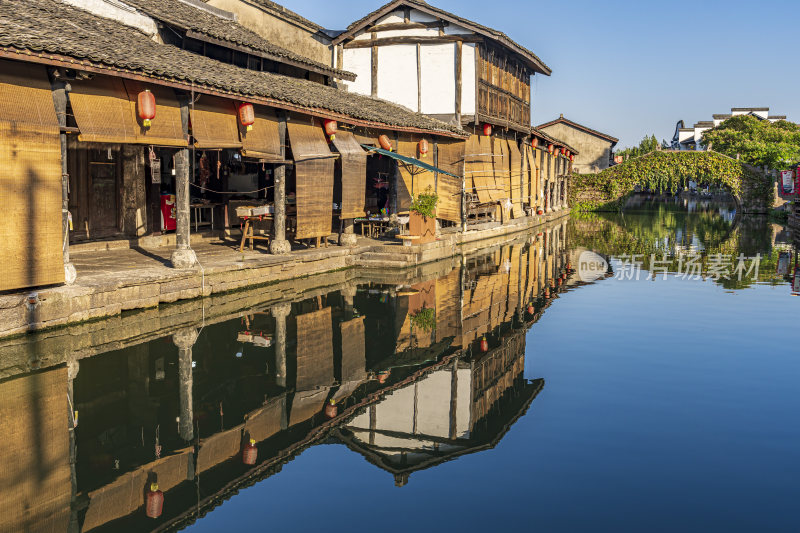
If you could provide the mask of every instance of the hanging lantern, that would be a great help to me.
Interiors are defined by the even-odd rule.
[[[544,297],[547,299],[551,298],[550,297],[550,292],[549,288],[546,288],[544,293]]]
[[[325,133],[329,136],[331,141],[335,140],[335,136],[338,130],[338,125],[336,121],[332,120],[324,120],[324,125]]]
[[[569,160],[572,162],[574,162],[574,154],[570,154],[569,156]]]
[[[568,271],[571,271],[572,270],[571,263],[568,263],[566,268],[567,268]]]
[[[248,132],[252,130],[255,121],[254,110],[253,105],[249,103],[242,103],[239,107],[239,117],[241,124],[245,127]]]
[[[245,445],[242,451],[242,460],[245,465],[251,466],[256,463],[258,451],[255,440],[251,438]]]
[[[149,128],[151,125],[151,121],[156,117],[156,105],[154,96],[148,89],[138,93],[137,101],[138,115],[141,120],[144,127]]]
[[[537,215],[543,215],[543,211],[542,209],[538,209],[537,211]]]
[[[491,136],[492,132],[492,128],[491,124],[484,124],[483,128],[483,132],[484,136]]]
[[[380,384],[384,384],[388,379],[390,375],[390,371],[388,370],[383,370],[385,371],[380,371],[378,374],[378,381]]]
[[[419,142],[419,147],[418,145],[420,156],[423,158],[425,158],[429,150],[429,145],[427,140],[423,138]]]
[[[533,137],[531,141],[531,145],[533,149],[536,149],[538,146],[539,142],[539,138],[535,137]]]
[[[548,153],[553,154],[554,149],[554,145],[552,144],[548,144],[548,149],[547,147]]]
[[[480,348],[481,352],[486,353],[489,349],[489,345],[488,341],[485,336],[483,336],[480,342]]]
[[[533,315],[535,312],[535,308],[532,303],[530,303],[527,308],[527,311],[529,315]]]
[[[562,278],[558,278],[558,286],[561,286],[563,282],[563,279]]]
[[[568,150],[567,149],[565,155],[568,157],[570,157],[570,151]]]
[[[335,400],[331,399],[325,407],[325,415],[328,419],[332,419],[336,417],[338,413],[338,407]]]
[[[387,135],[384,134],[379,136],[378,140],[381,147],[385,150],[389,151],[393,151],[392,145]]]
[[[566,148],[562,147],[560,150],[562,156],[566,155]]]
[[[160,517],[163,511],[163,507],[164,497],[163,493],[159,488],[158,483],[151,483],[146,499],[146,515],[150,518],[156,519]]]

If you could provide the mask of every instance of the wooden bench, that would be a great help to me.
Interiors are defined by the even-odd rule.
[[[420,239],[420,236],[406,235],[396,235],[396,238],[402,240],[403,242],[403,246],[412,246],[417,241]]]

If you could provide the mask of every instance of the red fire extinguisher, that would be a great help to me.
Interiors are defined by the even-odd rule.
[[[483,336],[480,343],[480,348],[483,353],[488,352],[489,348],[489,344],[488,341],[485,336]]]
[[[242,460],[245,465],[253,466],[256,463],[258,451],[255,440],[251,438],[245,445],[242,451]]]
[[[150,486],[150,489],[147,494],[146,501],[146,515],[150,518],[156,519],[160,517],[163,511],[164,494],[159,488],[158,483],[153,482]]]

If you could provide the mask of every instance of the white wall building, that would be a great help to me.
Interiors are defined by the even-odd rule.
[[[672,149],[689,150],[696,150],[703,149],[702,140],[704,132],[714,127],[718,126],[727,119],[735,116],[746,115],[754,116],[762,120],[767,120],[774,122],[781,120],[786,120],[786,115],[770,115],[768,106],[763,108],[732,108],[730,114],[716,114],[712,115],[712,120],[697,122],[693,127],[689,128],[683,127],[683,121],[680,121],[672,142]]]

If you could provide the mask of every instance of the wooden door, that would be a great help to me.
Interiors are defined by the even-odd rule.
[[[100,238],[109,236],[118,232],[118,185],[120,174],[120,151],[115,148],[88,149],[88,186],[87,191],[89,230],[89,238]]]

